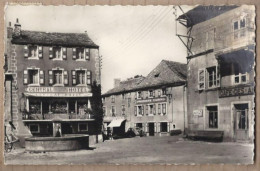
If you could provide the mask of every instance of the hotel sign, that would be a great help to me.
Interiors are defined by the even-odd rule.
[[[91,93],[89,88],[87,87],[27,87],[25,90],[25,95],[30,96],[47,97],[88,97],[92,96],[92,93]]]
[[[226,97],[241,96],[248,95],[253,95],[254,93],[254,87],[252,86],[245,86],[243,87],[234,87],[222,88],[219,93],[219,97],[221,98]]]
[[[165,102],[167,101],[166,97],[162,97],[158,98],[154,98],[148,99],[150,98],[146,99],[137,99],[136,102],[137,104],[150,103]]]

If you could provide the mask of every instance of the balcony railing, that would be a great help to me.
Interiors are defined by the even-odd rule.
[[[76,119],[94,119],[93,115],[91,114],[77,114],[73,113],[69,114],[53,114],[47,113],[49,114],[23,114],[23,120],[59,120]]]

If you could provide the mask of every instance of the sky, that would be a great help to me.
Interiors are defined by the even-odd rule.
[[[21,29],[28,30],[51,32],[84,33],[86,30],[89,36],[96,44],[100,46],[100,54],[102,57],[102,71],[101,76],[102,94],[113,87],[115,78],[119,78],[125,80],[136,75],[140,75],[147,76],[163,59],[168,60],[186,63],[186,58],[187,52],[185,47],[176,35],[176,26],[173,6],[63,6],[32,6],[10,5],[6,7],[5,16],[5,24],[8,25],[8,22],[12,22],[12,27],[18,17],[21,25]],[[185,34],[186,29],[178,23],[177,28],[177,34]],[[193,7],[188,6],[182,6],[185,12]],[[176,14],[181,14],[179,9]]]

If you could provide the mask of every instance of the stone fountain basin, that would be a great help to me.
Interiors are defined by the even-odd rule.
[[[84,149],[88,149],[89,147],[89,135],[78,135],[73,134],[75,135],[68,135],[61,137],[34,137],[26,138],[25,141],[25,151],[30,152],[42,152],[61,151],[68,151]]]

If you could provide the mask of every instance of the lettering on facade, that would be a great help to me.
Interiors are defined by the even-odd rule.
[[[203,115],[203,110],[201,109],[199,110],[194,110],[193,113],[194,116],[202,117]]]
[[[147,103],[162,102],[166,102],[167,101],[166,97],[162,97],[158,98],[144,99],[136,100],[137,105],[138,104],[143,103]]]
[[[238,96],[249,95],[253,95],[254,93],[254,87],[252,86],[248,86],[244,87],[236,87],[226,88],[222,88],[220,91],[219,97],[221,98],[226,97]]]
[[[71,93],[85,93],[90,92],[90,89],[87,87],[27,87],[25,91],[31,93],[51,93],[49,92],[53,93],[57,92],[58,94],[58,92]]]

